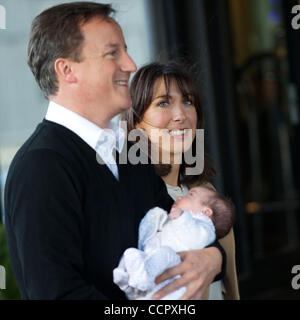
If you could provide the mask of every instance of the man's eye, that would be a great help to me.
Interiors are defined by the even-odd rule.
[[[115,56],[117,54],[117,50],[113,50],[113,51],[108,52],[108,55],[113,56]]]

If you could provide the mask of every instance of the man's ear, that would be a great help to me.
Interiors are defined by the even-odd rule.
[[[63,58],[58,58],[55,62],[54,67],[57,74],[60,79],[68,83],[75,83],[77,82],[77,78],[76,77],[73,73],[72,63],[70,60]]]
[[[201,211],[207,216],[211,218],[213,214],[213,213],[212,209],[208,207],[204,207]]]

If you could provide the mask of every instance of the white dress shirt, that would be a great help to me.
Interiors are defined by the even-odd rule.
[[[76,134],[92,148],[96,153],[96,158],[99,164],[106,164],[117,180],[119,179],[118,168],[113,153],[115,148],[120,153],[123,148],[125,140],[125,133],[122,128],[112,122],[110,122],[109,128],[103,129],[80,115],[62,106],[50,101],[45,118],[46,120],[54,122],[67,128]]]

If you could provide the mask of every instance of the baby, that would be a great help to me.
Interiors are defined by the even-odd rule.
[[[134,248],[130,248],[125,251],[121,259],[118,267],[113,271],[114,281],[126,294],[129,299],[150,299],[155,292],[164,286],[175,278],[166,281],[158,285],[154,283],[155,278],[165,270],[174,266],[182,262],[176,252],[188,250],[201,249],[207,246],[218,238],[224,237],[230,230],[232,226],[233,212],[233,206],[231,202],[222,196],[211,190],[203,187],[195,187],[190,190],[186,196],[177,198],[172,207],[169,216],[165,210],[157,207],[150,210],[148,212],[142,220],[139,227],[139,232],[138,249]],[[183,287],[169,294],[162,299],[166,300],[173,300],[180,299],[187,288]]]

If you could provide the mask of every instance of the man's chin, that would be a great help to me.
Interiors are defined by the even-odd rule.
[[[128,108],[129,110],[132,104],[131,100],[129,103],[124,103],[120,108],[121,112],[124,111],[128,110]]]

